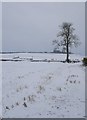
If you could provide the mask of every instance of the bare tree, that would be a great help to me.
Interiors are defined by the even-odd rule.
[[[69,51],[70,53],[69,48],[71,48],[73,46],[77,47],[79,44],[79,40],[76,34],[74,34],[74,32],[75,28],[73,28],[73,24],[71,23],[64,22],[64,24],[63,22],[61,26],[58,27],[60,27],[60,31],[57,35],[58,39],[59,37],[61,38],[53,41],[53,45],[56,45],[56,47],[54,47],[59,49],[59,47],[62,47],[63,50],[66,51],[67,55],[66,60],[68,63],[70,62],[69,57]]]

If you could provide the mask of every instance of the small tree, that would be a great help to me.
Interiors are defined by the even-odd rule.
[[[61,26],[59,26],[61,30],[57,35],[57,37],[61,37],[60,38],[59,40],[55,40],[53,41],[53,45],[56,45],[56,48],[60,49],[58,48],[61,47],[62,47],[63,50],[66,51],[67,55],[66,60],[68,63],[70,62],[69,57],[69,51],[70,53],[69,48],[70,48],[74,45],[76,47],[77,47],[79,43],[78,39],[79,40],[76,34],[74,34],[74,30],[76,29],[73,28],[73,24],[71,23],[64,22],[64,24],[63,22]]]

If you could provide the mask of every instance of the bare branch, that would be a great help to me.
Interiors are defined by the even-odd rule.
[[[57,38],[60,38],[53,41],[53,45],[57,46],[56,47],[56,48],[63,47],[64,51],[66,48],[67,54],[67,60],[68,62],[69,51],[69,47],[75,46],[76,48],[79,44],[80,46],[80,43],[77,35],[75,33],[74,35],[75,28],[74,28],[72,23],[65,22],[64,21],[60,27],[59,25],[60,29],[60,30],[57,34]]]

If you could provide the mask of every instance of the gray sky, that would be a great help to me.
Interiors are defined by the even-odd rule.
[[[2,51],[2,3],[0,1],[0,51]]]
[[[85,3],[73,3],[75,2],[69,3],[63,3],[65,2],[59,3],[53,3],[48,2],[38,3],[21,2],[17,3],[16,2],[12,3],[6,2],[8,3],[3,3],[2,10],[2,50],[5,51],[52,51],[54,47],[52,44],[52,39],[53,41],[56,37],[57,32],[58,34],[59,28],[58,26],[62,24],[62,22],[72,22],[76,30],[75,31],[77,35],[78,35],[81,42],[81,44],[77,49],[73,48],[75,53],[79,53],[84,55],[85,51]]]

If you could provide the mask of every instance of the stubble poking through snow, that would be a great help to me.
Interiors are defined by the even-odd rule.
[[[18,117],[25,118],[54,118],[78,118],[82,117],[81,118],[85,116],[85,69],[82,65],[82,62],[76,63],[72,63],[52,62],[30,62],[30,59],[41,60],[47,59],[50,60],[65,60],[65,55],[59,54],[27,54],[29,53],[23,54],[19,54],[15,53],[17,54],[5,54],[4,53],[3,58],[8,59],[21,59],[24,61],[3,61],[2,64],[2,77],[3,85],[2,83],[3,92],[2,96],[3,104],[3,114],[2,114],[4,118],[20,118]],[[72,60],[73,59],[79,59],[81,62],[81,57],[76,55],[70,55]]]

